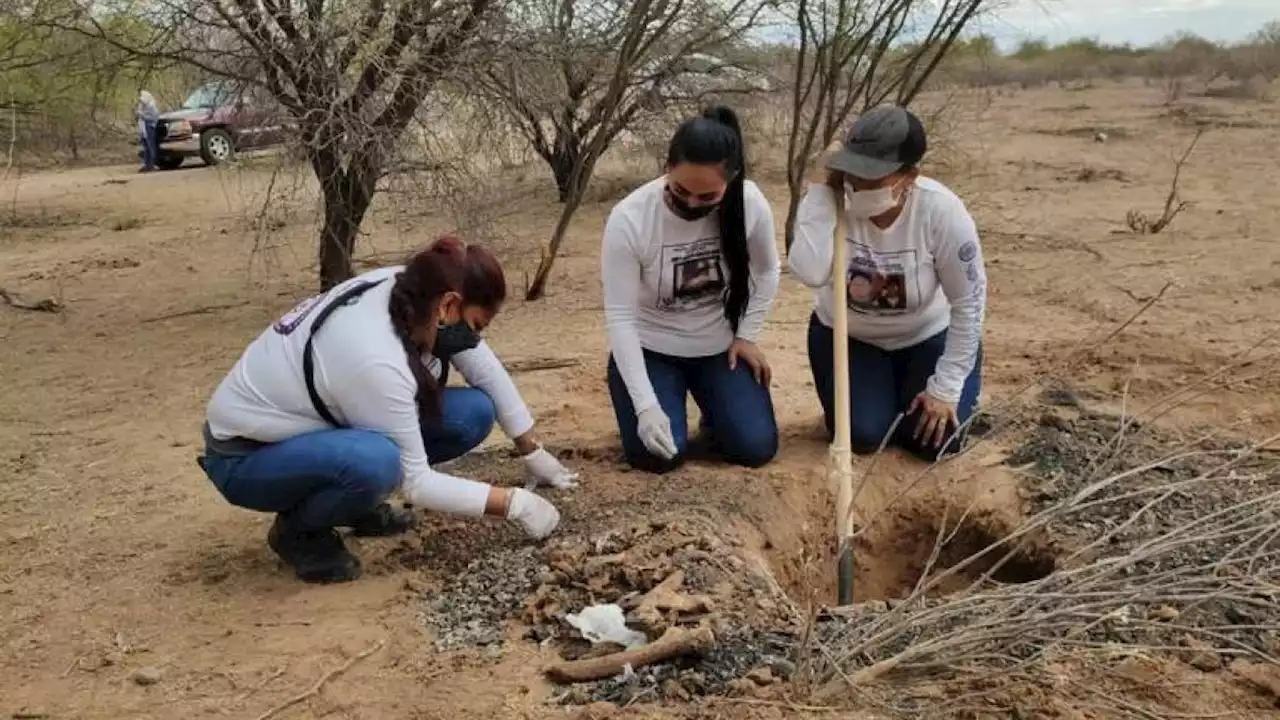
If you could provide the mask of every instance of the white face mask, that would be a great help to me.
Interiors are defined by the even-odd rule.
[[[897,207],[900,199],[895,192],[898,186],[887,186],[873,190],[851,191],[846,192],[846,208],[856,218],[866,220],[886,213]]]

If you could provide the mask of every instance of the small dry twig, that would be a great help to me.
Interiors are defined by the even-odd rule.
[[[235,701],[237,705],[242,703],[254,694],[263,689],[272,682],[285,674],[285,667],[279,667],[269,676],[261,682],[242,693]]]
[[[1143,213],[1132,209],[1126,215],[1126,224],[1133,231],[1140,234],[1157,234],[1170,225],[1176,216],[1187,207],[1188,202],[1182,201],[1179,195],[1179,183],[1182,169],[1204,132],[1204,128],[1199,127],[1185,151],[1176,164],[1169,192],[1166,199],[1162,214],[1158,219],[1153,221]]]
[[[576,367],[581,364],[581,360],[577,358],[531,358],[527,359],[509,361],[505,363],[506,369],[512,374]]]
[[[726,702],[733,704],[750,705],[783,709],[788,709],[794,712],[816,713],[841,712],[845,708],[799,704],[792,702],[745,698],[729,698]]]
[[[308,690],[258,716],[257,720],[266,720],[293,706],[303,702],[318,694],[329,681],[351,668],[355,663],[372,655],[382,649],[386,643],[386,639],[381,639],[372,646],[349,659],[342,665],[330,671],[323,676]]]
[[[249,301],[241,301],[235,303],[221,304],[205,306],[183,311],[166,314],[141,320],[140,322],[145,324],[158,322],[185,317],[212,313],[224,310],[242,307],[249,304]]]

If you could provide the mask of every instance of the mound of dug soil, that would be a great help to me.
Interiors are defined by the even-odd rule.
[[[607,643],[592,646],[565,618],[595,604],[615,603],[625,611],[628,627],[643,632],[653,642],[670,628],[710,627],[716,639],[713,647],[700,657],[684,657],[644,667],[608,679],[574,685],[555,699],[562,704],[584,704],[600,701],[620,703],[738,693],[789,678],[795,670],[794,655],[799,635],[795,610],[760,562],[747,558],[733,540],[722,537],[710,524],[690,517],[639,523],[592,537],[563,538],[543,548],[522,548],[491,554],[475,561],[423,609],[423,621],[435,632],[440,650],[496,646],[512,636],[553,648],[562,660],[587,659],[624,649]]]

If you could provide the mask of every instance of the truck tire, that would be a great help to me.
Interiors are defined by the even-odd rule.
[[[203,162],[207,165],[212,166],[230,161],[234,156],[234,142],[232,136],[226,131],[220,128],[206,129],[200,133],[200,152]]]
[[[157,160],[157,164],[161,169],[168,170],[173,170],[182,166],[185,159],[182,155],[172,154],[161,154]]]

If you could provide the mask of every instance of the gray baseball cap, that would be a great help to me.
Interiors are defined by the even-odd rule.
[[[918,163],[925,153],[927,144],[923,125],[916,116],[904,108],[893,105],[882,105],[867,111],[855,121],[840,151],[832,154],[827,162],[827,169],[839,171],[860,179],[877,180],[893,173],[906,166]]]

